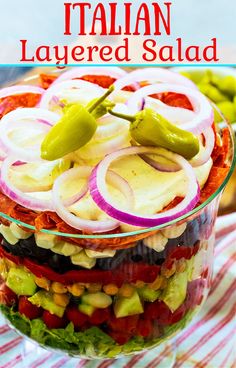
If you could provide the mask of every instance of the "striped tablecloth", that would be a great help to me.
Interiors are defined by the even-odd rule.
[[[83,368],[106,368],[110,367],[121,368],[143,367],[148,368],[164,367],[185,368],[231,368],[236,367],[236,280],[236,246],[236,213],[217,219],[217,237],[218,241],[215,250],[215,255],[214,274],[212,287],[210,291],[209,296],[200,313],[186,329],[174,339],[173,343],[132,357],[115,360],[100,361],[76,360],[41,349],[21,338],[5,324],[0,316],[0,368],[10,368],[14,367],[21,368],[25,367],[30,368],[35,368],[39,367],[44,368]],[[176,347],[176,356],[175,363],[172,364],[173,350],[174,344]]]

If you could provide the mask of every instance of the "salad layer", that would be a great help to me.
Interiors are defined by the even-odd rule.
[[[132,248],[119,251],[113,256],[96,259],[96,263],[90,270],[85,266],[76,266],[67,260],[68,256],[56,254],[51,250],[37,246],[32,236],[26,239],[21,239],[14,245],[3,239],[0,251],[0,268],[3,281],[0,290],[0,300],[3,312],[15,327],[25,334],[46,346],[57,348],[79,355],[112,357],[122,353],[128,353],[154,346],[184,326],[204,299],[209,283],[210,273],[209,266],[212,244],[211,240],[207,240],[212,230],[213,223],[205,213],[199,219],[165,231],[169,238],[163,250],[150,248],[150,243],[160,247],[160,233],[157,239],[150,237],[138,243]]]
[[[0,298],[3,312],[15,327],[28,336],[46,346],[57,348],[79,355],[110,357],[133,352],[154,346],[161,342],[184,326],[204,300],[209,284],[211,275],[212,243],[212,231],[214,223],[214,208],[207,208],[195,220],[165,229],[138,242],[133,243],[131,248],[116,251],[112,254],[108,252],[80,251],[77,255],[77,265],[73,263],[73,253],[78,247],[69,243],[63,243],[49,235],[41,233],[44,237],[33,236],[12,224],[11,227],[0,228],[5,235],[0,248],[0,268],[2,280]]]
[[[60,329],[48,329],[41,319],[30,320],[7,306],[1,304],[0,309],[3,314],[18,331],[36,341],[43,347],[47,346],[51,348],[55,348],[75,356],[95,358],[110,358],[126,355],[156,346],[162,343],[165,339],[161,337],[158,337],[150,343],[145,341],[143,337],[139,336],[133,338],[121,346],[116,343],[113,339],[96,327],[92,327],[82,333],[75,331],[72,323],[68,324],[66,328]],[[187,313],[183,319],[169,327],[164,328],[166,338],[171,336],[185,327],[192,317],[194,313]]]
[[[142,154],[138,155],[141,147],[133,148],[138,145],[133,140],[129,124],[121,117],[105,115],[97,119],[98,127],[92,139],[79,149],[52,161],[40,161],[18,164],[13,162],[5,164],[2,191],[0,198],[2,212],[14,218],[35,226],[37,230],[43,229],[53,229],[67,233],[96,233],[96,228],[101,233],[120,233],[144,228],[131,224],[143,223],[158,224],[162,222],[156,213],[164,212],[171,208],[176,212],[177,204],[183,201],[188,191],[189,175],[175,168],[166,156],[167,152],[158,150],[164,156],[156,161],[155,153],[146,159]],[[18,107],[26,107],[21,114],[30,113],[26,108],[39,104],[27,119],[33,122],[35,111],[39,114],[40,106],[65,118],[69,110],[79,104],[83,106],[99,98],[103,91],[114,83],[118,85],[118,91],[112,92],[108,104],[116,104],[114,111],[122,114],[130,109],[127,103],[137,93],[148,87],[146,83],[150,83],[150,72],[142,77],[138,74],[132,78],[132,74],[111,76],[87,75],[79,71],[70,76],[65,73],[58,78],[54,76],[41,75],[41,86],[48,89],[47,94],[28,93],[14,94],[1,98],[2,116],[8,116],[10,111],[18,113]],[[195,177],[200,188],[192,203],[183,209],[192,207],[204,202],[215,191],[226,176],[228,171],[227,156],[229,151],[230,137],[227,129],[223,130],[220,137],[212,124],[214,134],[211,151],[203,145],[207,143],[205,135],[197,135],[201,149],[192,162]],[[145,104],[156,112],[162,112],[178,125],[182,118],[184,127],[187,121],[196,120],[197,115],[191,102],[188,85],[186,95],[175,92],[153,93],[157,90],[175,90],[187,89],[182,80],[183,87],[178,88],[162,83],[151,85],[152,89],[146,92]],[[15,147],[23,143],[22,159],[32,144],[36,147],[45,135],[44,130],[35,136],[35,127],[26,131],[25,120],[19,116],[19,128],[12,126],[8,139],[12,140],[13,153],[7,149],[8,155],[15,153]],[[112,161],[107,178],[107,188],[99,187],[99,164],[96,177],[92,178],[90,184],[87,184],[89,168],[93,169],[107,155],[116,150],[132,148],[134,153],[130,156],[129,151],[121,157]],[[104,239],[100,242],[95,239],[91,246],[101,250],[110,243]],[[46,208],[51,206],[51,198],[53,191],[57,193],[53,197],[56,203],[55,212]],[[110,241],[117,242],[119,246],[130,241],[125,238]],[[55,180],[60,177],[60,187],[55,190]],[[94,89],[89,85],[96,85],[103,86],[101,90]],[[101,190],[112,198],[101,198]],[[137,80],[149,81],[137,87]],[[87,246],[89,241],[80,239],[78,242]],[[61,202],[65,199],[68,204],[65,210]],[[90,84],[88,85],[75,85],[80,81]],[[177,83],[169,71],[168,79],[173,78],[173,83]],[[45,211],[38,211],[33,208],[44,207]],[[154,72],[153,81],[161,80],[160,75],[155,78]],[[157,220],[144,220],[155,215]],[[116,207],[124,211],[120,214]],[[130,212],[136,216],[126,216]],[[2,223],[9,224],[4,218]],[[169,219],[174,219],[176,215],[172,215]],[[145,126],[150,124],[150,117]],[[22,206],[23,202],[30,206]],[[113,215],[115,221],[110,221]],[[137,139],[144,139],[143,135]]]

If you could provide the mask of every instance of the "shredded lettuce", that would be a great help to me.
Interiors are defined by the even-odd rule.
[[[174,334],[181,329],[185,327],[188,322],[192,317],[192,312],[187,313],[183,319],[177,323],[165,328],[164,331],[164,336],[153,339],[149,341],[145,341],[144,338],[138,336],[134,337],[122,346],[117,344],[112,338],[97,327],[92,327],[82,332],[76,332],[72,323],[68,324],[66,328],[62,329],[48,329],[47,327],[41,319],[35,319],[31,321],[12,308],[10,308],[4,305],[0,305],[0,310],[3,314],[17,330],[36,341],[42,346],[46,347],[46,346],[66,351],[70,353],[70,355],[83,356],[94,358],[98,357],[105,358],[113,358],[119,355],[128,355],[145,349],[154,347],[165,341],[169,336]]]
[[[0,305],[0,309],[4,315],[10,321],[12,325],[22,333],[28,336],[29,336],[31,329],[29,321],[25,316],[20,314],[19,312],[15,312],[11,309],[8,307],[4,305]]]
[[[83,332],[75,332],[72,322],[65,329],[48,329],[47,327],[41,319],[35,319],[31,321],[19,313],[14,311],[13,309],[1,304],[0,309],[3,314],[17,330],[36,341],[41,345],[63,350],[68,351],[72,354],[80,355],[84,355],[92,357],[101,356],[112,357],[116,355],[121,351],[121,347],[108,335],[102,331],[97,327],[92,327]]]

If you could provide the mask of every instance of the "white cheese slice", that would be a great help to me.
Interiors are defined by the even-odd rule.
[[[35,233],[35,239],[37,246],[46,249],[50,249],[54,247],[55,245],[59,243],[59,239],[58,236],[50,234],[49,234],[42,232],[37,232],[39,233]]]
[[[12,222],[10,225],[10,229],[13,235],[18,239],[25,239],[29,238],[32,234],[33,233],[25,231],[21,228],[15,223]]]
[[[85,249],[85,253],[86,253],[88,257],[93,258],[103,258],[112,257],[116,254],[116,250],[106,249],[101,252],[96,251],[88,249]]]
[[[78,254],[82,249],[81,247],[74,245],[68,242],[60,242],[60,243],[55,245],[51,250],[53,252],[62,255],[67,256],[71,256],[75,254]]]
[[[4,235],[3,236],[9,244],[14,245],[19,241],[19,239],[13,235],[13,234],[9,226],[6,226],[2,224],[0,226],[0,234]]]
[[[76,254],[71,256],[71,262],[75,265],[80,266],[85,268],[90,269],[95,266],[96,262],[96,260],[97,259],[88,257],[84,250]]]

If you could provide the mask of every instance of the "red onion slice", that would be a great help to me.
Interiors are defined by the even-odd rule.
[[[83,187],[82,187],[80,191],[71,197],[64,200],[63,201],[63,205],[66,207],[68,207],[72,205],[80,200],[87,194],[88,190],[88,184],[87,181]]]
[[[119,226],[119,222],[115,220],[111,219],[103,220],[104,221],[89,220],[83,219],[73,214],[65,208],[64,202],[61,198],[60,193],[60,187],[68,180],[76,180],[78,177],[87,179],[91,173],[92,168],[83,166],[85,167],[81,167],[73,168],[65,172],[56,179],[53,186],[52,193],[52,197],[55,211],[66,223],[75,228],[83,231],[99,233],[109,231],[114,229]]]
[[[103,119],[103,121],[100,125],[100,118],[98,122],[99,123],[98,127],[94,135],[93,140],[94,141],[99,141],[106,140],[112,137],[123,134],[127,134],[127,132],[129,129],[129,124],[124,123],[124,120],[115,118],[111,116],[107,116]]]
[[[147,155],[143,154],[139,155],[145,162],[154,168],[160,171],[165,172],[176,172],[180,170],[181,169],[180,166],[176,164],[171,161],[167,163],[165,163],[159,162],[152,158]]]
[[[118,174],[115,172],[111,170],[108,170],[107,173],[106,179],[108,183],[112,185],[115,189],[116,188],[122,192],[126,198],[127,202],[127,205],[129,209],[133,209],[135,204],[135,199],[133,191],[130,186],[128,182]]]
[[[138,69],[133,71],[121,78],[114,82],[115,92],[122,89],[127,86],[136,82],[143,82],[145,81],[150,82],[154,82],[171,83],[179,85],[188,87],[196,90],[197,88],[195,84],[190,80],[183,76],[177,73],[171,71],[167,69],[159,68],[148,68],[146,69]]]
[[[115,187],[122,191],[122,192],[128,200],[130,209],[131,208],[135,207],[134,206],[135,201],[134,194],[129,185],[127,181],[118,174],[111,170],[108,170],[107,179],[110,184]],[[88,182],[85,183],[85,184],[78,193],[67,199],[63,200],[63,205],[67,207],[70,206],[78,201],[84,197],[87,193],[89,188],[88,187]],[[92,171],[92,167],[83,167],[83,169],[79,168],[83,175],[88,178]],[[65,171],[64,175],[64,179],[65,181],[68,179]],[[74,169],[72,170],[76,169],[78,168],[72,168]]]
[[[30,85],[19,85],[15,86],[12,86],[0,89],[0,99],[3,98],[14,95],[27,93],[38,94],[42,95],[45,91],[44,89],[36,86]]]
[[[59,98],[58,97],[54,95],[53,97],[52,95],[52,99],[51,101],[53,104],[54,105],[59,107],[63,109],[65,106],[65,104],[61,102]]]
[[[200,194],[200,189],[193,169],[189,163],[181,156],[160,148],[145,147],[141,146],[142,147],[130,147],[115,152],[108,155],[94,168],[89,181],[89,185],[90,193],[93,199],[98,206],[100,208],[111,217],[123,222],[134,226],[149,227],[161,225],[176,219],[192,210],[198,202]],[[113,161],[129,155],[140,154],[149,154],[147,153],[157,155],[168,159],[178,164],[184,171],[188,180],[187,194],[183,200],[175,207],[162,213],[148,217],[140,216],[132,212],[126,212],[121,210],[109,201],[109,194],[106,185],[106,175],[110,165]]]
[[[190,163],[193,167],[197,167],[202,165],[206,163],[210,158],[214,148],[215,142],[215,135],[213,129],[210,127],[203,132],[202,133],[204,137],[205,143],[204,147],[199,153],[199,154],[194,157],[190,162]]]
[[[3,161],[6,157],[7,156],[5,151],[3,151],[5,150],[1,148],[1,142],[0,144],[0,161]]]
[[[118,67],[108,67],[102,66],[96,67],[91,66],[87,67],[75,67],[70,70],[65,72],[58,77],[54,82],[53,85],[58,83],[62,81],[69,80],[82,77],[82,76],[89,75],[100,75],[98,76],[105,75],[117,79],[126,75],[127,73],[122,69]]]
[[[145,102],[141,110],[145,108],[150,108],[156,111],[161,115],[171,122],[177,126],[180,121],[183,125],[184,124],[195,118],[195,112],[191,111],[191,110],[179,107],[176,107],[170,106],[155,98],[150,97],[146,97],[148,98],[145,98]],[[134,106],[134,111],[135,113],[136,106]]]
[[[197,90],[195,90],[181,86],[170,84],[156,84],[154,85],[150,85],[142,88],[133,93],[131,97],[127,102],[128,107],[132,110],[139,111],[139,106],[143,98],[154,94],[170,92],[186,95],[192,104],[195,115],[191,121],[179,124],[181,128],[192,132],[198,135],[213,124],[214,115],[212,107],[208,99]],[[173,107],[174,110],[179,108]]]
[[[83,147],[82,147],[77,151],[76,152],[78,157],[86,161],[89,160],[93,159],[102,158],[106,155],[117,150],[129,145],[130,137],[129,131],[125,132],[121,135],[117,135],[105,141],[97,142],[92,141],[87,144]]]
[[[205,164],[210,158],[213,150],[214,148],[215,141],[215,137],[214,132],[212,128],[209,128],[204,132],[201,134],[204,136],[205,142],[204,148],[202,148],[198,155],[193,158],[190,162],[191,166],[195,168]],[[177,165],[172,162],[165,163],[159,162],[150,157],[146,155],[140,155],[141,158],[147,163],[154,168],[160,171],[165,172],[176,172],[180,170],[181,169],[179,165]]]
[[[46,91],[43,95],[40,102],[39,107],[47,109],[49,106],[50,101],[56,97],[60,92],[66,89],[75,88],[79,89],[84,88],[87,94],[91,91],[93,91],[97,93],[98,97],[103,94],[104,89],[100,87],[99,86],[89,82],[81,80],[66,80],[56,84],[53,83]]]
[[[51,112],[47,110],[36,108],[21,108],[10,112],[4,116],[1,120],[0,127],[0,144],[6,153],[16,156],[23,161],[34,161],[41,160],[40,146],[36,147],[29,147],[27,148],[21,147],[16,144],[9,138],[8,134],[12,131],[19,128],[23,128],[27,130],[27,123],[30,129],[34,129],[40,133],[44,133],[46,134],[49,130],[51,125],[55,124],[60,118],[56,113]],[[21,122],[22,119],[27,119],[36,120],[36,122]],[[21,137],[24,138],[24,135]]]
[[[9,171],[11,167],[18,159],[10,156],[4,160],[1,167],[0,176],[0,187],[2,192],[11,199],[17,203],[29,209],[37,211],[48,211],[46,210],[52,211],[53,209],[52,201],[48,200],[42,200],[36,199],[29,195],[14,187],[11,183],[9,179]]]

